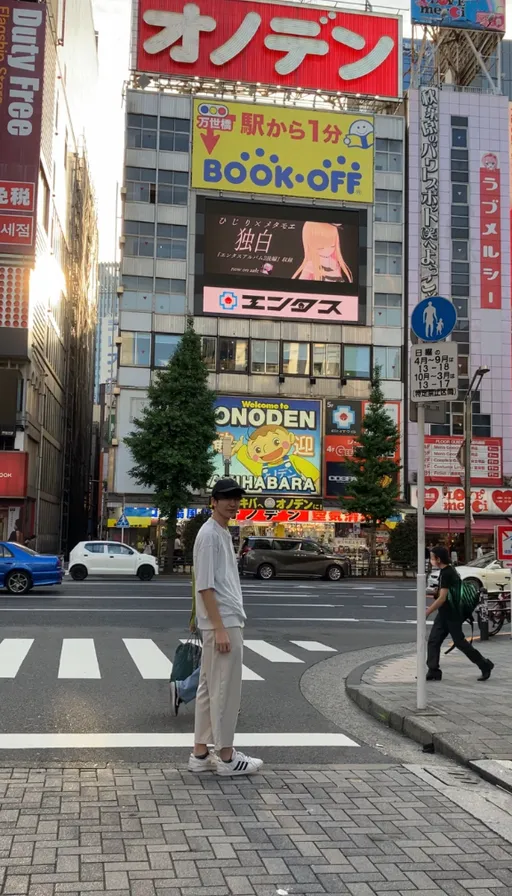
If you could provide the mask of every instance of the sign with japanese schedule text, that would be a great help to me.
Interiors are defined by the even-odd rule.
[[[387,98],[400,97],[402,93],[401,70],[401,21],[398,16],[336,10],[303,4],[256,2],[252,0],[223,0],[222,6],[214,0],[199,0],[196,4],[183,0],[139,0],[137,71],[187,78],[201,78],[318,90]]]
[[[439,343],[434,345],[424,344],[419,344],[411,346],[410,367],[410,397],[412,402],[429,402],[434,398],[455,400],[458,392],[457,343]]]
[[[373,116],[239,103],[211,103],[195,99],[194,104],[192,138],[192,187],[197,188],[291,197],[301,197],[363,203],[373,203],[374,125]]]

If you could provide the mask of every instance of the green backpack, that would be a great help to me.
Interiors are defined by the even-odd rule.
[[[473,615],[479,604],[480,600],[480,589],[476,583],[459,579],[458,583],[450,588],[448,594],[447,602],[452,610],[461,619],[462,623],[469,622],[471,626],[471,642],[473,641],[474,621]],[[454,649],[454,644],[445,652],[448,653]]]

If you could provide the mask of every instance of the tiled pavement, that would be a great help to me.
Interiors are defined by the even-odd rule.
[[[489,896],[512,893],[512,846],[404,766],[372,766],[271,769],[252,779],[220,780],[212,776],[197,779],[182,769],[146,767],[17,769],[0,768],[0,893],[6,896],[51,896],[58,893],[121,896],[310,896],[326,893],[365,896],[420,893],[429,896]]]

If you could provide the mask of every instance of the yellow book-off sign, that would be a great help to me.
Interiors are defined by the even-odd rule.
[[[311,198],[363,203],[373,203],[374,129],[373,116],[236,103],[210,103],[194,100],[192,187],[259,194]]]

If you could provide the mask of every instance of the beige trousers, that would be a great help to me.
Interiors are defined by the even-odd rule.
[[[200,677],[196,699],[195,716],[195,744],[213,744],[217,750],[234,746],[234,738],[241,698],[243,646],[243,634],[241,627],[231,627],[227,629],[232,649],[227,653],[220,653],[215,647],[215,631],[202,631],[203,645]]]

